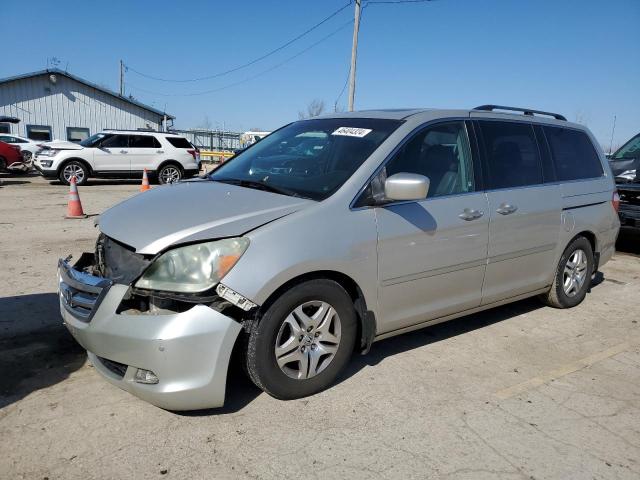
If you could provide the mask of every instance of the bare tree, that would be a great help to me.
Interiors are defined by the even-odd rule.
[[[304,119],[316,117],[323,113],[325,110],[325,105],[323,100],[315,99],[309,103],[306,108],[306,111],[299,111],[298,114],[299,119]]]

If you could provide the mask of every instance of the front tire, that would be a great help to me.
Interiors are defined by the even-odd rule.
[[[555,308],[571,308],[581,303],[584,299],[589,288],[594,267],[593,249],[590,242],[584,237],[576,237],[567,247],[560,258],[552,286],[548,292],[540,297],[544,303]]]
[[[76,185],[82,185],[86,184],[88,179],[89,173],[87,168],[81,161],[73,160],[66,163],[61,167],[58,178],[65,185],[70,185],[71,177],[76,176]]]
[[[317,393],[329,387],[347,364],[353,351],[357,330],[357,318],[353,301],[347,292],[336,282],[326,279],[317,279],[298,284],[285,292],[273,303],[252,327],[248,338],[245,356],[245,367],[252,381],[260,388],[273,397],[286,400],[300,398]]]
[[[181,168],[174,164],[166,164],[160,168],[157,174],[158,181],[161,185],[173,183],[180,181],[183,177],[183,173]]]

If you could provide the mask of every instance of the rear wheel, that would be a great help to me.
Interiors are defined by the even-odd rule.
[[[357,331],[356,314],[351,296],[337,283],[323,278],[298,284],[287,291],[270,306],[259,321],[253,325],[248,339],[245,360],[246,369],[255,385],[278,399],[294,399],[314,394],[328,388],[347,364],[353,350]]]
[[[59,179],[64,185],[69,185],[72,177],[75,176],[77,185],[82,185],[86,184],[88,177],[88,170],[85,165],[81,162],[76,160],[72,160],[64,164],[61,169],[59,173]]]
[[[540,297],[545,304],[557,308],[568,308],[576,306],[583,301],[589,288],[594,267],[593,249],[590,242],[584,237],[578,237],[570,243],[561,256],[553,283],[548,293]]]
[[[173,183],[177,182],[181,180],[183,175],[181,168],[174,164],[169,164],[162,166],[158,172],[158,182],[161,184],[166,184]]]

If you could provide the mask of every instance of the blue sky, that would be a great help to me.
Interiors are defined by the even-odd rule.
[[[357,73],[356,108],[399,107],[440,107],[467,108],[486,103],[505,104],[554,111],[587,124],[604,145],[609,145],[613,115],[618,115],[614,143],[618,145],[640,130],[640,0],[438,0],[430,3],[372,4],[363,9]],[[45,68],[49,57],[59,57],[63,69],[117,90],[120,58],[131,68],[158,77],[184,79],[216,74],[253,60],[293,38],[346,4],[349,0],[223,1],[112,1],[94,6],[92,2],[30,0],[26,2],[2,2],[4,48],[0,78]],[[176,127],[187,128],[202,125],[206,116],[212,126],[236,130],[272,129],[297,118],[297,112],[314,99],[322,99],[330,110],[344,85],[348,72],[352,31],[350,25],[289,62],[273,68],[340,28],[353,17],[353,4],[301,40],[246,69],[205,81],[186,83],[160,82],[143,77],[130,70],[126,74],[126,93],[177,116]],[[204,95],[179,96],[216,89],[253,77],[268,69],[268,73],[235,86]],[[338,103],[344,107],[348,98],[346,90]]]

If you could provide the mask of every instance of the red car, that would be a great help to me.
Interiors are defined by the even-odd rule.
[[[9,170],[23,170],[24,161],[20,151],[20,147],[16,145],[7,144],[7,143],[0,141],[0,171]]]

